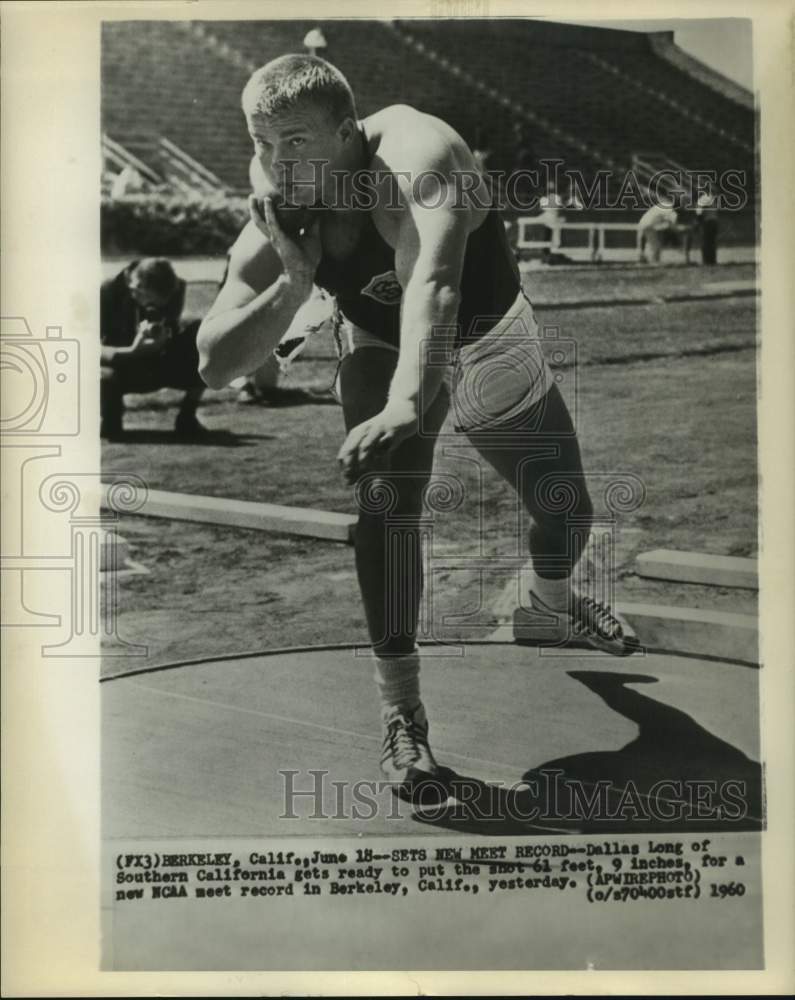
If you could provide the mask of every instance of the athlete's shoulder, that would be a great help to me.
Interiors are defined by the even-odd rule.
[[[364,120],[368,133],[377,133],[383,134],[393,128],[408,125],[417,125],[424,119],[433,117],[410,105],[401,103],[387,106],[369,116]]]
[[[375,143],[378,165],[396,173],[400,171],[447,170],[474,165],[469,148],[462,137],[449,125],[441,119],[404,104],[395,104],[387,107],[364,120],[365,132]]]

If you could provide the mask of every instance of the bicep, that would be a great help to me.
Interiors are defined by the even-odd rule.
[[[470,221],[469,211],[453,206],[451,197],[446,197],[441,204],[431,201],[424,205],[411,201],[406,207],[399,229],[395,255],[397,277],[405,290],[410,284],[426,283],[459,291]]]
[[[247,305],[274,283],[283,271],[281,260],[269,240],[250,221],[244,229],[231,249],[224,283],[208,313],[207,318]]]

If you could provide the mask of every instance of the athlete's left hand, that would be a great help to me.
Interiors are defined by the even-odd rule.
[[[390,400],[381,412],[353,428],[348,434],[344,443],[338,453],[338,459],[347,483],[353,483],[362,473],[377,469],[385,456],[402,442],[417,433],[419,420],[416,406],[410,400]]]

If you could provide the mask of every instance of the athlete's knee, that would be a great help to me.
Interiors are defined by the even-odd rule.
[[[424,507],[423,499],[427,478],[386,473],[377,475],[368,474],[359,478],[355,488],[355,497],[359,513],[359,524],[383,524],[392,519],[399,520],[401,524],[421,519]]]
[[[579,486],[577,502],[571,516],[574,518],[579,526],[587,525],[589,531],[593,521],[594,510],[587,484],[583,478]]]
[[[566,524],[573,523],[581,524],[586,523],[590,526],[593,516],[593,505],[584,475],[566,475],[551,475],[535,483],[532,492],[532,499],[529,504],[531,514],[535,522],[552,530],[566,530]]]

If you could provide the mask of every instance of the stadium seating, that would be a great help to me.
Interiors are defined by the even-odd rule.
[[[536,158],[563,159],[566,168],[579,170],[589,179],[598,168],[627,171],[636,152],[650,149],[691,169],[741,169],[747,171],[749,194],[753,189],[754,112],[749,100],[732,99],[740,88],[712,86],[665,58],[665,46],[672,48],[670,37],[525,20],[451,20],[349,21],[172,22],[164,21],[107,22],[103,29],[102,80],[103,132],[146,162],[162,136],[214,174],[230,189],[246,189],[250,144],[239,108],[240,89],[253,68],[284,52],[303,51],[303,38],[310,28],[320,26],[329,46],[325,54],[349,77],[362,115],[394,102],[408,103],[446,119],[472,143],[479,135],[492,152],[490,167],[508,170],[515,166],[512,130],[521,121]]]
[[[102,126],[105,133],[146,161],[147,151],[160,136],[166,137],[233,188],[246,187],[251,145],[240,108],[240,93],[246,78],[245,70],[234,71],[223,58],[199,43],[190,31],[180,26],[180,22],[136,21],[132,22],[106,22],[103,26],[102,64]]]

